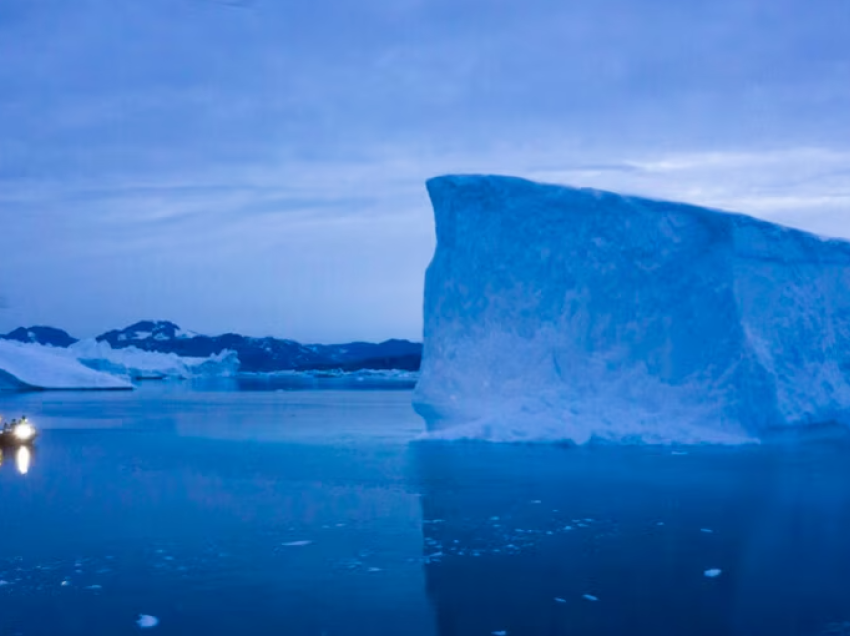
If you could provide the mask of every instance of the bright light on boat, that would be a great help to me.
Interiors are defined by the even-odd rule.
[[[23,442],[28,441],[34,437],[35,433],[35,429],[31,424],[27,423],[21,423],[14,427],[13,433],[17,439]]]

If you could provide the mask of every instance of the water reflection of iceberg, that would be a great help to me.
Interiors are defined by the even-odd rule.
[[[621,448],[573,449],[539,446],[421,443],[414,450],[422,498],[426,581],[441,636],[505,631],[512,636],[524,634],[721,634],[760,635],[829,633],[850,618],[850,465],[847,450],[809,448],[791,453],[777,449],[690,449],[687,455],[673,455],[669,449]],[[715,567],[723,573],[712,579],[702,573]]]

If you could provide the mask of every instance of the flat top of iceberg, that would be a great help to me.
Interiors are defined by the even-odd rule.
[[[622,194],[591,188],[537,182],[518,177],[488,174],[447,174],[428,179],[426,185],[437,214],[437,224],[439,233],[441,208],[454,207],[468,213],[474,210],[492,209],[491,204],[498,200],[503,213],[511,209],[519,210],[526,217],[539,219],[535,212],[545,210],[547,215],[551,215],[553,210],[562,207],[565,214],[585,214],[604,211],[609,214],[616,214],[621,207],[667,215],[673,213],[694,218],[718,227],[733,226],[742,229],[748,227],[774,235],[778,233],[786,234],[787,238],[825,243],[835,251],[829,255],[850,258],[850,241],[824,236],[762,220],[742,213],[642,196]],[[759,256],[758,245],[750,245],[754,256]],[[747,245],[738,244],[739,251],[747,251]],[[511,204],[505,209],[506,200]]]

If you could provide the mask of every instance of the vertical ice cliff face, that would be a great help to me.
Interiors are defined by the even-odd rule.
[[[439,435],[518,440],[551,439],[583,443],[592,438],[653,442],[744,441],[783,427],[822,423],[850,423],[850,243],[822,238],[743,216],[679,204],[492,176],[444,176],[427,182],[436,217],[437,248],[426,277],[423,370],[413,402],[416,409]]]

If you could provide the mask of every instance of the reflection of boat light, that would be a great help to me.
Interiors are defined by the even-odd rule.
[[[17,469],[21,475],[25,475],[29,470],[31,462],[31,450],[25,446],[20,446],[17,450],[15,458]]]

